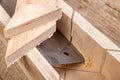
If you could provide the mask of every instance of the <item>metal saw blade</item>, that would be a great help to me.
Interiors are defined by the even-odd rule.
[[[84,62],[84,58],[83,57],[71,43],[59,32],[55,32],[53,36],[42,43],[38,46],[37,47],[37,48],[40,52],[48,61],[51,65],[62,64],[69,64],[76,63],[80,63]]]

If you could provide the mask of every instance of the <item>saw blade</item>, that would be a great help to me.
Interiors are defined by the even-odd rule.
[[[60,64],[69,64],[76,63],[80,63],[84,62],[84,58],[83,57],[71,43],[59,32],[56,32],[53,36],[42,43],[38,46],[37,47],[37,48],[43,56],[47,59],[49,63],[53,65]]]

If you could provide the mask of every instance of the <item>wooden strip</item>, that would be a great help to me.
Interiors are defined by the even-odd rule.
[[[8,45],[6,53],[6,64],[9,65],[12,63],[13,63],[24,55],[25,55],[25,53],[32,49],[34,47],[48,38],[56,31],[56,28],[55,21],[51,22],[48,23],[48,24],[40,26],[28,31],[16,36],[12,38],[8,41]]]
[[[17,11],[12,18],[5,29],[4,32],[5,37],[8,38],[12,37],[18,34],[26,31],[31,29],[35,27],[37,27],[43,24],[45,24],[50,21],[55,20],[56,20],[60,19],[61,15],[61,11],[60,8],[47,6],[43,6],[32,4],[25,4],[22,8]]]
[[[97,5],[92,3],[95,1],[92,2],[88,1],[82,1],[84,0],[80,1],[81,0],[75,1],[69,0],[65,0],[65,2],[66,2],[74,8],[76,12],[75,11],[74,22],[79,25],[80,29],[81,27],[83,31],[84,31],[99,44],[105,49],[109,51],[118,51],[119,53],[120,49],[120,44],[119,46],[120,40],[120,36],[119,38],[120,31],[119,24],[120,26],[119,19],[120,18],[118,18],[120,14],[118,10],[117,10],[112,7],[110,7],[109,3],[106,3],[106,4],[102,1],[97,1]],[[119,61],[116,55],[112,56],[114,57]],[[103,4],[102,6],[100,2],[104,3],[104,6]]]
[[[75,12],[74,19],[73,21],[77,24],[78,24],[80,28],[81,28],[90,36],[104,48],[107,49],[120,50],[118,46],[117,46],[111,41],[102,33],[98,30],[86,20],[77,12]]]

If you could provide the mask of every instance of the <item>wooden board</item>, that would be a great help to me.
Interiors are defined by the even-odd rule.
[[[120,15],[119,10],[114,9],[112,6],[106,5],[110,3],[108,3],[102,2],[104,1],[99,2],[98,0],[97,5],[95,5],[94,0],[93,2],[87,1],[89,2],[81,1],[70,1],[66,0],[66,2],[70,4],[76,11],[77,12],[79,12],[76,14],[79,14],[85,18],[89,23],[92,26],[88,28],[85,29],[90,29],[85,31],[98,43],[104,48],[108,50],[109,51],[120,50],[119,46],[120,48],[119,42],[120,44],[120,38],[119,33],[120,35],[120,31],[119,24],[120,26],[119,19],[120,21],[119,16]],[[116,58],[119,62],[120,59]],[[103,3],[103,5],[100,4]],[[94,2],[94,5],[91,4],[93,4]],[[80,4],[82,5],[79,5]],[[89,31],[91,32],[88,32]],[[115,58],[115,55],[114,56]]]
[[[60,8],[48,6],[43,6],[32,4],[26,4],[16,12],[8,24],[4,30],[4,34],[6,38],[9,38],[14,36],[18,34],[26,31],[31,29],[35,27],[37,27],[43,24],[45,24],[50,21],[55,20],[56,20],[60,19],[61,15],[61,11]]]
[[[6,64],[9,65],[12,63],[13,63],[24,55],[31,49],[39,44],[51,36],[56,30],[56,26],[55,21],[51,22],[50,22],[45,25],[42,25],[33,29],[23,33],[12,38],[8,41],[8,45],[6,53]]]
[[[87,34],[96,44],[100,46],[103,52],[101,56],[99,54],[99,57],[104,58],[104,59],[101,59],[102,62],[100,62],[101,66],[101,68],[102,68],[104,60],[105,59],[106,55],[106,51],[118,51],[120,50],[119,45],[120,42],[119,37],[119,31],[120,33],[119,24],[120,26],[119,22],[119,18],[118,18],[119,13],[112,8],[107,5],[99,5],[100,2],[98,0],[96,4],[94,3],[96,2],[92,1],[90,3],[90,0],[88,1],[80,0],[74,1],[76,0],[65,0],[65,2],[69,4],[74,10],[75,11],[74,13],[73,22],[76,24],[73,24],[73,29],[75,25],[76,26],[77,26],[86,33],[87,33]],[[74,43],[73,44],[81,51],[83,48],[83,51],[87,51],[89,49],[93,50],[91,48],[90,46],[87,50],[85,50],[83,47],[82,49],[80,44],[83,44],[83,46],[86,42],[84,44],[81,42],[83,41],[79,40],[81,36],[77,32],[78,30],[78,28],[77,28],[72,32],[74,35],[72,39],[73,41],[74,39]],[[116,60],[120,61],[119,54],[112,53],[112,55]],[[93,64],[98,65],[95,63],[98,63],[97,60],[93,60]],[[89,56],[87,57],[90,57],[90,60],[95,59],[97,58],[95,57],[93,58]],[[88,41],[88,43],[88,44],[85,45],[88,46],[89,43],[89,41],[87,40],[85,41]],[[88,55],[92,53],[89,53],[89,50],[87,54]],[[112,16],[112,10],[114,14]],[[77,35],[77,37],[75,37],[77,33],[78,37]],[[101,71],[99,67],[98,72],[99,70]],[[103,3],[105,2],[100,1]],[[79,42],[80,42],[82,43],[79,44]],[[85,54],[87,53],[82,53]],[[97,54],[92,54],[95,55]],[[84,36],[83,37],[84,39]]]
[[[16,69],[14,69],[15,71],[11,70],[12,68],[11,69],[8,69],[6,70],[4,69],[5,71],[4,72],[8,73],[6,74],[7,76],[4,76],[3,72],[1,72],[2,75],[1,76],[0,78],[2,78],[7,80],[15,80],[15,79],[18,79],[19,80],[20,79],[28,80],[29,79],[29,80],[38,80],[39,79],[39,80],[45,80],[45,79],[51,78],[50,74],[47,74],[47,75],[49,75],[49,76],[45,77],[45,79],[41,76],[41,70],[40,70],[42,66],[47,65],[50,70],[48,71],[53,74],[52,77],[54,77],[55,79],[59,77],[59,74],[55,71],[50,64],[44,59],[44,57],[42,57],[42,55],[40,55],[39,51],[37,51],[37,49],[34,48],[33,50],[31,50],[31,52],[28,53],[26,56],[23,57],[23,58],[17,61],[18,62],[11,66]],[[8,22],[6,22],[10,20],[10,18],[9,15],[4,11],[4,9],[0,6],[0,14],[2,12],[3,13],[4,12],[5,14],[3,16],[0,17],[1,21],[2,21],[2,24],[6,23],[7,24]],[[36,57],[42,57],[42,60],[45,60],[45,62],[43,61],[44,62],[44,65],[41,65],[41,63],[37,64],[37,69],[36,66],[34,65],[36,62],[42,61],[40,60],[41,58],[36,58]],[[17,74],[20,71],[19,75],[17,76]],[[5,26],[2,26],[4,30]],[[17,72],[14,77],[14,73]],[[4,68],[4,67],[2,67],[1,63],[0,65],[1,67]],[[22,74],[22,71],[25,72]],[[13,75],[11,75],[11,71]],[[46,74],[42,74],[42,75],[46,75]],[[23,77],[23,78],[19,78],[19,77]],[[4,40],[6,39],[3,37]],[[7,44],[4,45],[7,46]],[[38,66],[41,65],[41,67]],[[30,54],[29,56],[27,55]],[[4,23],[3,21],[5,21]],[[36,61],[36,59],[38,60]],[[17,78],[15,76],[17,76]],[[52,78],[51,80],[53,80]],[[6,20],[3,20],[6,19]],[[36,56],[37,53],[37,56]],[[3,17],[5,17],[3,18]],[[8,20],[6,21],[6,20]],[[0,27],[1,28],[1,26]],[[31,58],[33,58],[31,59]],[[16,65],[18,65],[16,66]],[[22,68],[20,69],[20,68]],[[23,69],[21,70],[21,69]],[[24,73],[26,73],[24,74]],[[2,10],[2,11],[1,11]],[[2,18],[1,18],[2,17]],[[8,18],[7,17],[8,17]],[[3,32],[3,31],[2,31]],[[7,42],[7,41],[6,41]],[[32,55],[33,54],[33,55]],[[5,63],[4,63],[5,64]],[[39,68],[39,69],[38,69]],[[47,70],[48,70],[48,69]],[[52,71],[51,70],[52,70]],[[22,75],[21,75],[22,74]],[[4,76],[4,77],[3,77]],[[12,77],[13,76],[13,77]],[[19,79],[18,79],[19,78]]]

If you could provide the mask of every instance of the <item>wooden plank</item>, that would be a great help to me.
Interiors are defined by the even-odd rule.
[[[42,60],[45,60],[44,64],[50,67],[48,67],[50,69],[49,72],[51,73],[52,72],[54,78],[58,78],[59,75],[58,74],[55,70],[53,70],[52,66],[44,59],[44,57],[42,57],[42,55],[40,55],[40,53],[37,51],[37,49],[34,48],[33,50],[31,50],[31,52],[27,53],[24,58],[24,57],[23,58],[17,61],[17,63],[23,71],[25,73],[25,76],[27,76],[27,77],[29,80],[38,80],[39,79],[39,80],[45,80],[46,79],[47,80],[48,77],[50,77],[50,76],[45,77],[45,79],[41,76],[41,72],[40,72],[41,70],[40,71],[37,68],[39,68],[40,69],[40,67],[39,67],[40,65],[42,66],[44,66],[44,65],[41,65],[41,63],[39,61],[41,61],[40,58],[36,58],[36,57],[42,57]],[[3,24],[6,23],[7,24],[8,22],[6,22],[10,20],[10,18],[9,15],[4,11],[4,9],[0,6],[0,14],[2,12],[3,13],[4,12],[4,15],[3,16],[0,16],[0,18]],[[36,62],[39,62],[39,64],[37,64],[37,68],[36,68],[36,66],[34,65]],[[1,27],[5,28],[5,25],[4,26],[0,26],[0,29]],[[10,78],[8,78],[9,79],[11,78],[11,79],[14,79],[10,77]],[[31,54],[28,56],[29,53]],[[7,46],[7,44],[4,45]],[[36,56],[36,53],[37,53],[37,56]],[[26,79],[25,77],[23,78]],[[5,18],[6,20],[4,20]],[[3,21],[5,21],[4,23]],[[5,40],[5,38],[3,38]],[[32,60],[31,58],[33,58]],[[37,59],[37,61],[35,61]],[[52,70],[51,72],[50,70]],[[51,80],[53,80],[52,78]],[[17,68],[18,66],[16,67]],[[45,75],[45,74],[42,74]],[[49,75],[49,74],[46,74]],[[5,15],[5,14],[7,14]],[[3,17],[1,18],[1,17]],[[32,54],[34,54],[32,55]],[[7,79],[7,77],[6,78]],[[4,17],[4,18],[3,18]],[[8,18],[7,17],[8,17]],[[2,31],[3,32],[3,31]],[[6,41],[7,42],[7,41]],[[35,60],[34,60],[35,59]],[[34,64],[33,63],[34,63]],[[15,65],[15,64],[14,64]],[[51,68],[52,68],[52,69]],[[6,71],[6,70],[5,70]],[[18,71],[17,71],[18,72]],[[7,75],[8,76],[8,75]]]
[[[120,14],[118,9],[114,9],[114,7],[110,7],[109,3],[104,3],[106,2],[101,1],[101,2],[97,1],[97,5],[96,6],[94,2],[79,1],[81,0],[76,1],[64,0],[76,10],[76,15],[82,15],[79,17],[84,16],[81,19],[82,21],[84,17],[88,23],[84,22],[83,26],[81,26],[84,30],[89,35],[99,44],[104,48],[108,50],[109,51],[119,51],[120,49],[120,44],[119,46],[120,40],[120,36],[119,38],[120,30],[119,25],[120,25],[119,21],[120,19],[118,18]],[[120,60],[120,59],[118,59],[116,55],[112,56],[115,57],[119,62]],[[86,25],[84,24],[90,25],[89,26],[88,28],[88,25],[85,29],[85,27],[82,27]],[[102,2],[103,3],[103,5],[99,4]],[[77,21],[77,16],[76,19]],[[79,22],[78,24],[80,24]],[[79,5],[80,4],[82,5]]]
[[[60,19],[61,15],[61,11],[60,8],[47,6],[43,6],[32,4],[25,4],[22,8],[17,11],[12,18],[5,29],[4,30],[4,34],[6,38],[9,38],[14,36],[18,34],[26,31],[31,29],[35,27],[37,27],[43,24],[45,24],[50,21],[55,20],[56,20]]]
[[[97,49],[101,48],[102,54],[99,54],[99,58],[100,57],[104,59],[99,60],[102,68],[102,64],[103,65],[106,53],[106,51],[118,51],[120,50],[119,45],[120,41],[119,38],[119,21],[118,17],[119,14],[118,12],[114,10],[110,7],[106,5],[99,5],[100,2],[98,1],[97,0],[97,5],[91,1],[92,2],[88,1],[78,0],[77,1],[71,0],[65,0],[65,2],[69,4],[75,11],[74,13],[73,24],[73,28],[72,34],[74,35],[72,39],[73,41],[73,43],[78,49],[80,51],[84,54],[86,54],[85,51],[88,51],[87,55],[89,55],[90,61],[91,59],[93,63],[96,67],[98,66],[96,66],[98,62],[97,63],[96,57],[94,57],[91,55],[97,55],[95,51],[94,54],[92,54],[93,52],[90,54],[91,53],[87,50],[89,49],[91,50],[93,49],[90,47],[87,49],[85,49],[88,45],[91,45],[91,43],[89,43],[89,38],[91,41],[91,38],[96,45],[94,45],[95,49],[95,50],[99,50]],[[78,30],[79,29],[85,33],[82,34],[87,34],[85,35],[89,36],[88,40],[84,40],[83,38],[85,37],[82,35],[80,36],[81,31],[77,32]],[[119,54],[111,53],[109,53],[113,55],[112,56],[116,58],[116,60],[120,61]],[[100,71],[101,70],[99,66],[96,71]],[[118,15],[111,15],[111,14],[113,10],[113,14],[118,14]],[[97,45],[99,45],[99,48],[95,47]],[[85,46],[84,44],[86,44],[86,47]],[[103,2],[101,0],[102,4]],[[75,36],[78,35],[77,37]],[[74,27],[75,26],[77,27]],[[83,46],[85,47],[82,47]],[[93,60],[94,59],[96,60]]]
[[[16,36],[12,38],[8,41],[8,45],[6,53],[6,64],[9,65],[12,63],[13,63],[24,55],[25,55],[25,53],[29,51],[31,49],[39,44],[51,36],[56,30],[56,25],[54,20],[53,22],[49,22],[48,24],[40,26],[28,31]]]

